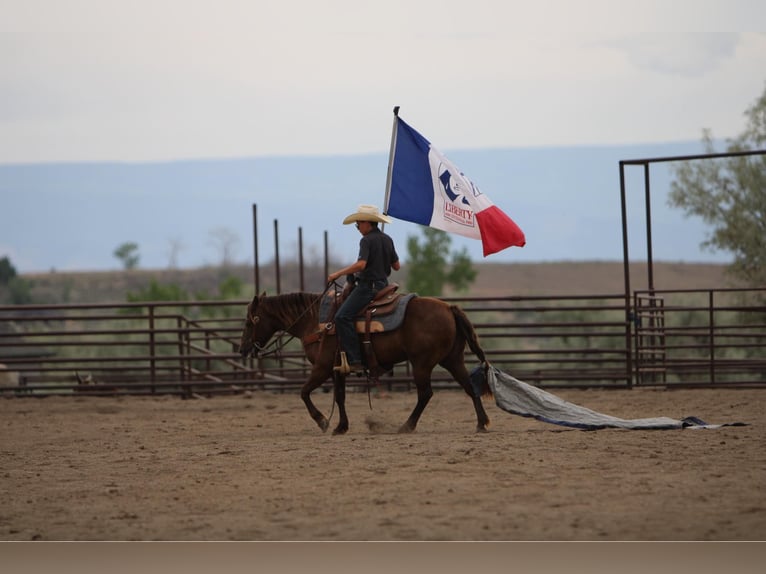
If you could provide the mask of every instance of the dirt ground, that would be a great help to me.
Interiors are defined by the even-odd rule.
[[[560,397],[601,412],[625,418],[697,416],[710,423],[745,422],[748,426],[701,430],[643,431],[619,430],[579,431],[510,415],[486,400],[492,423],[489,434],[475,434],[475,417],[469,399],[460,391],[437,390],[415,433],[402,436],[396,432],[415,404],[415,392],[348,394],[351,429],[344,437],[321,433],[307,414],[298,395],[257,391],[249,394],[205,399],[60,397],[0,399],[0,494],[0,540],[290,540],[423,540],[765,540],[766,529],[766,390],[638,390],[560,390]],[[332,393],[315,392],[317,405],[329,416]]]

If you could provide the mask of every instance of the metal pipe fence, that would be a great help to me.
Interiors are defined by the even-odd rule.
[[[635,361],[635,376],[637,384],[762,386],[766,384],[766,289],[712,289],[708,290],[664,290],[636,291],[634,295],[635,323],[634,327]]]
[[[626,313],[623,293],[580,296],[487,298],[453,297],[444,299],[461,306],[474,324],[485,352],[494,366],[526,382],[546,387],[590,387],[629,388],[634,385],[697,386],[766,386],[766,289],[718,289],[714,290],[636,291],[631,309]],[[307,378],[310,366],[304,358],[299,341],[292,341],[275,356],[267,359],[242,359],[237,352],[247,301],[200,301],[99,304],[0,306],[0,396],[175,394],[184,397],[256,390],[295,391]],[[391,390],[410,389],[410,365],[401,364],[378,382]],[[434,387],[457,387],[446,372],[437,367],[433,375]],[[366,380],[348,378],[349,387],[366,388]],[[477,359],[466,349],[467,365],[479,364]]]

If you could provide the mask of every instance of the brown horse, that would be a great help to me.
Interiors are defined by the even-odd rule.
[[[464,361],[465,343],[486,366],[486,360],[473,327],[464,312],[458,307],[432,297],[415,297],[408,304],[402,326],[396,330],[372,334],[372,347],[379,364],[389,366],[408,360],[411,364],[418,397],[416,406],[399,432],[412,432],[432,395],[431,374],[437,364],[445,368],[462,387],[472,400],[477,417],[477,432],[486,431],[489,423],[480,395],[490,395],[490,390],[485,378],[480,391],[474,392]],[[261,352],[275,333],[282,331],[302,340],[305,354],[312,366],[309,377],[301,390],[301,397],[313,419],[324,432],[328,429],[329,421],[313,404],[309,394],[333,376],[337,347],[336,336],[319,331],[319,306],[322,295],[300,292],[273,296],[256,296],[248,306],[246,319],[239,350],[243,357]],[[344,434],[349,427],[345,404],[345,377],[335,371],[335,398],[339,411],[339,422],[333,434]]]

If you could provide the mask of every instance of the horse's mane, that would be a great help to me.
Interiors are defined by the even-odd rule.
[[[276,317],[285,325],[289,325],[295,322],[300,318],[305,315],[318,317],[319,300],[322,294],[303,292],[291,292],[293,293],[282,294],[267,298],[261,302],[261,306],[268,307],[268,312]]]

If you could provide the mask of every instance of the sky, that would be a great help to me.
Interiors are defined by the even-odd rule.
[[[380,3],[357,0],[204,0],[0,0],[0,163],[109,161],[156,162],[182,159],[379,153],[389,148],[393,106],[442,150],[517,147],[626,144],[699,139],[705,127],[719,138],[736,137],[744,127],[744,112],[766,88],[766,32],[742,32],[766,21],[766,2],[727,0],[560,1],[462,0],[389,0]]]

